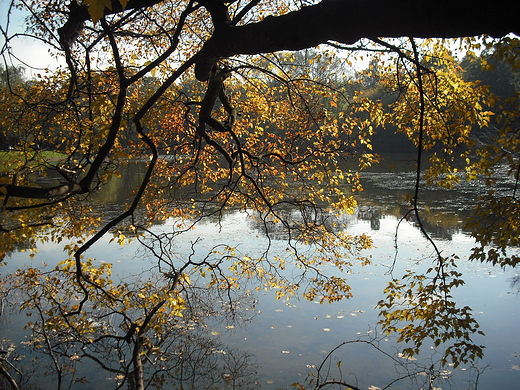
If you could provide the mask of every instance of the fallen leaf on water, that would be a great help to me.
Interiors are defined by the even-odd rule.
[[[408,356],[402,353],[398,353],[398,355],[400,358],[412,361],[418,360],[414,357]]]

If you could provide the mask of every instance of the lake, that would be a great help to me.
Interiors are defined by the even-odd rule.
[[[347,231],[352,234],[369,233],[376,247],[365,252],[373,260],[370,266],[353,266],[346,275],[355,297],[331,304],[321,304],[293,297],[288,301],[274,299],[274,291],[254,292],[254,307],[250,307],[247,316],[252,316],[243,325],[209,321],[208,334],[219,340],[219,347],[213,351],[217,355],[245,354],[251,366],[242,378],[249,386],[236,388],[290,389],[294,383],[306,384],[309,372],[314,372],[329,352],[342,343],[353,341],[337,349],[325,365],[332,378],[340,379],[361,389],[382,389],[392,383],[391,389],[428,388],[430,375],[425,368],[438,361],[442,345],[437,352],[432,345],[424,345],[421,354],[416,361],[399,356],[394,336],[382,335],[377,327],[377,303],[383,296],[383,290],[390,279],[389,268],[395,260],[394,276],[401,277],[407,270],[422,271],[432,266],[434,251],[413,221],[402,222],[399,227],[396,253],[396,227],[407,209],[405,199],[413,190],[415,176],[412,163],[403,158],[391,172],[386,165],[362,174],[365,191],[357,196],[359,206],[354,215],[346,217]],[[513,285],[516,271],[466,261],[474,241],[463,228],[464,219],[470,214],[473,202],[482,190],[479,184],[465,184],[453,191],[434,188],[422,190],[421,199],[429,208],[424,212],[425,228],[445,255],[455,253],[460,256],[459,269],[466,283],[454,293],[459,306],[469,305],[486,336],[476,336],[475,341],[486,346],[484,359],[478,363],[478,367],[462,366],[455,369],[449,366],[435,372],[435,387],[445,389],[493,389],[516,390],[520,387],[520,304],[519,285]],[[180,253],[189,253],[193,241],[198,240],[197,247],[203,252],[222,242],[237,247],[241,254],[255,255],[262,252],[266,242],[257,226],[245,213],[231,211],[223,217],[220,227],[213,221],[202,222],[178,243],[176,249]],[[121,247],[106,237],[87,254],[101,262],[114,262],[114,274],[123,277],[136,274],[150,267],[150,262],[134,242]],[[61,244],[39,245],[37,255],[31,260],[25,252],[14,253],[1,271],[4,275],[25,264],[36,266],[46,263],[52,265],[64,259]],[[19,317],[3,318],[2,337],[16,340],[24,337]],[[117,185],[107,196],[109,203],[120,201],[114,194],[125,195]],[[283,253],[285,246],[283,241],[274,240],[271,251]],[[91,382],[74,388],[101,388],[102,378]],[[172,222],[154,226],[154,232],[169,232]],[[123,181],[130,189],[132,183]],[[498,185],[509,186],[506,181]]]

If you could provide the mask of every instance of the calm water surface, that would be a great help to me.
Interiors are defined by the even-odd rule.
[[[229,349],[247,351],[258,366],[258,382],[262,389],[290,388],[294,382],[304,383],[308,375],[334,347],[345,341],[358,340],[374,342],[384,352],[394,356],[397,351],[392,337],[385,337],[378,332],[376,303],[382,298],[382,292],[391,277],[388,273],[389,267],[397,258],[393,275],[400,278],[408,268],[419,272],[431,267],[433,250],[412,221],[401,223],[398,236],[398,252],[396,258],[395,237],[397,224],[406,210],[404,199],[413,189],[414,173],[404,170],[393,172],[368,172],[364,174],[365,192],[357,196],[360,206],[355,215],[348,217],[347,229],[350,234],[370,233],[376,247],[363,254],[372,257],[372,264],[366,267],[354,266],[347,276],[354,295],[352,299],[325,305],[294,298],[287,302],[275,300],[272,291],[259,293],[255,309],[257,314],[247,326],[227,329],[225,325],[215,325],[213,332]],[[461,259],[459,266],[466,284],[454,293],[459,306],[470,305],[486,336],[474,338],[476,342],[486,345],[485,357],[479,364],[478,389],[520,390],[520,295],[510,281],[515,271],[465,261],[474,242],[462,228],[462,222],[471,210],[471,201],[475,199],[480,188],[467,185],[457,191],[430,190],[422,193],[429,210],[425,215],[425,226],[445,255],[457,253]],[[365,342],[356,342],[343,347],[335,352],[330,371],[339,378],[337,363],[340,359],[343,380],[364,389],[383,388],[393,380],[414,369],[409,364],[436,362],[440,355],[429,345],[425,345],[424,352],[416,363],[397,357],[395,361]],[[259,255],[265,247],[266,241],[249,218],[244,213],[232,212],[224,217],[220,228],[213,223],[202,223],[177,245],[179,251],[188,251],[190,241],[200,238],[199,247],[204,250],[222,242],[238,248],[242,254]],[[150,262],[142,259],[135,245],[130,244],[122,248],[113,243],[109,245],[107,239],[89,251],[89,257],[114,263],[114,273],[120,275],[137,273],[150,267]],[[31,261],[24,252],[13,255],[3,273],[26,264],[52,263],[64,258],[61,245],[50,244],[39,247],[39,254]],[[475,389],[476,371],[470,367],[455,369],[446,366],[442,389]],[[20,336],[20,330],[8,326],[1,329],[3,336],[14,339]],[[390,389],[415,388],[409,381],[399,381]],[[273,252],[285,250],[285,243],[274,241]],[[168,231],[170,225],[155,226],[156,231]]]

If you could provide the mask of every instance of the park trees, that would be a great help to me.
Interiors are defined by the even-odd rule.
[[[2,180],[1,249],[3,256],[21,246],[31,251],[38,240],[67,241],[68,258],[49,273],[29,269],[13,276],[11,287],[29,286],[24,306],[41,314],[33,328],[40,342],[47,342],[50,330],[60,329],[61,357],[99,360],[109,347],[131,345],[121,367],[109,369],[123,382],[143,389],[146,357],[161,350],[152,338],[186,311],[186,297],[194,281],[219,291],[232,291],[245,279],[255,279],[259,286],[277,288],[279,297],[295,294],[305,283],[304,296],[326,302],[350,297],[351,292],[346,279],[325,275],[322,265],[331,264],[343,271],[355,261],[366,262],[359,252],[372,245],[369,236],[351,236],[341,229],[341,214],[352,212],[356,205],[353,194],[362,189],[357,171],[378,162],[370,144],[374,131],[390,125],[411,139],[420,152],[431,151],[431,166],[425,176],[430,183],[449,187],[482,174],[488,176],[491,192],[497,164],[506,161],[512,176],[518,172],[515,100],[501,110],[494,139],[474,149],[473,129],[488,128],[498,103],[483,84],[466,80],[448,42],[429,38],[464,38],[455,43],[465,50],[488,49],[512,69],[518,69],[518,39],[504,36],[518,31],[514,3],[491,8],[461,0],[445,5],[422,1],[269,1],[91,1],[85,2],[11,3],[28,11],[29,33],[46,43],[67,65],[55,71],[42,72],[33,81],[3,89],[1,127],[16,141],[14,153],[6,155]],[[456,259],[446,259],[439,251],[430,275],[406,275],[404,281],[392,280],[380,305],[385,330],[401,332],[402,339],[416,343],[406,353],[415,354],[425,338],[435,333],[435,343],[454,342],[445,359],[458,363],[481,356],[481,347],[472,343],[470,335],[478,329],[467,307],[458,309],[450,297],[450,289],[462,283],[455,269]],[[264,252],[254,255],[237,253],[236,248],[224,246],[179,260],[172,252],[172,243],[199,220],[220,215],[231,207],[253,213],[269,239]],[[478,220],[471,222],[478,242],[473,257],[503,265],[515,265],[518,259],[506,253],[509,246],[517,244],[516,191],[508,194],[490,194],[477,209]],[[338,78],[314,77],[290,51],[329,43],[339,52],[365,50],[379,53],[380,59],[372,63],[373,89],[348,93],[349,86],[338,84]],[[136,284],[117,283],[109,276],[109,269],[88,258],[89,250],[107,235],[122,245],[129,239],[138,239],[156,260],[156,271]],[[103,218],[90,197],[132,161],[146,161],[146,167],[125,207]],[[273,224],[281,227],[290,258],[301,271],[295,279],[282,272],[288,259],[270,254]],[[423,172],[419,153],[416,190],[410,200],[410,211],[420,223],[420,182]],[[353,60],[330,50],[318,61],[323,76],[328,65]],[[158,235],[149,228],[154,222],[175,219],[173,232]],[[55,175],[52,185],[34,183],[34,171]],[[393,101],[382,104],[374,88],[390,90]],[[4,28],[6,60],[16,36]],[[398,323],[417,319],[401,331]],[[102,320],[109,317],[118,323],[109,326]],[[440,323],[450,325],[439,333]]]

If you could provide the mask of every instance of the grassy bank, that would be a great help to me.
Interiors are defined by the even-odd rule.
[[[24,165],[26,165],[31,168],[35,168],[44,164],[58,161],[65,158],[67,156],[62,153],[51,151],[32,151],[28,152],[12,151],[0,151],[0,171],[4,172],[14,170]]]

